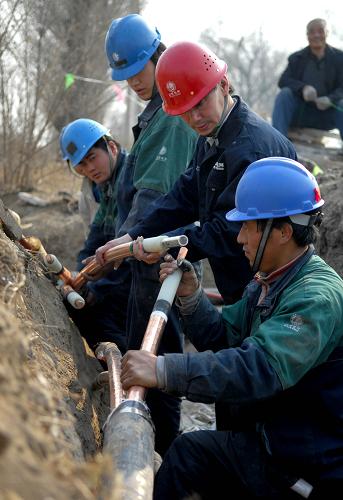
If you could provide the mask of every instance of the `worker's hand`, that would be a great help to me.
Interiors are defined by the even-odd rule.
[[[133,246],[133,255],[137,260],[142,261],[143,261],[148,264],[153,264],[159,262],[163,256],[166,252],[165,251],[160,253],[149,253],[145,252],[143,246],[143,242],[144,238],[140,236],[134,241]]]
[[[124,390],[128,390],[131,386],[136,385],[148,388],[157,387],[156,364],[157,360],[157,356],[147,351],[141,350],[133,351],[135,350],[129,350],[123,357],[121,363],[121,382]]]
[[[98,264],[103,265],[105,262],[105,258],[104,254],[110,249],[122,244],[131,242],[133,240],[132,239],[129,234],[125,234],[124,236],[109,241],[104,245],[100,247],[97,249],[95,254],[96,260]],[[115,269],[120,266],[116,266],[112,265]]]
[[[307,102],[311,101],[315,101],[317,97],[317,93],[316,89],[312,86],[309,85],[305,85],[302,90],[303,99]]]
[[[325,96],[321,96],[323,97],[318,97],[315,101],[316,106],[319,110],[323,111],[327,109],[332,106],[332,102],[329,97]]]
[[[176,294],[181,297],[189,296],[194,294],[199,287],[199,282],[197,276],[193,267],[189,261],[183,261],[183,265],[179,268],[178,263],[169,253],[164,258],[164,262],[160,266],[160,279],[161,283],[170,275],[177,269],[180,268],[183,272],[181,280],[178,288]]]

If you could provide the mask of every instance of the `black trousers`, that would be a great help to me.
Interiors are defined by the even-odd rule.
[[[283,468],[276,464],[266,452],[258,433],[254,431],[241,432],[207,431],[196,431],[183,434],[176,439],[169,449],[155,478],[154,500],[202,499],[207,500],[227,499],[234,500],[266,499],[275,500],[301,500],[300,496],[289,488],[300,478],[294,476],[290,476]],[[309,499],[326,500],[339,500],[342,496],[342,479],[315,485]]]

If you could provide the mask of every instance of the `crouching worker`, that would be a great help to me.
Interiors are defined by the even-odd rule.
[[[98,122],[88,119],[79,119],[70,123],[61,131],[60,144],[63,159],[67,160],[71,169],[88,179],[92,186],[92,190],[99,201],[99,207],[91,224],[83,248],[77,256],[78,270],[84,268],[84,260],[94,255],[97,248],[116,236],[116,228],[119,223],[118,219],[117,194],[120,174],[123,168],[127,154],[113,138],[108,129]],[[106,277],[94,282],[87,282],[85,293],[86,307],[78,311],[68,305],[68,310],[72,318],[91,348],[94,349],[99,342],[107,341],[116,343],[123,354],[126,350],[126,323],[127,305],[131,282],[131,273],[128,264],[124,262],[117,271],[112,270]]]
[[[227,220],[243,222],[237,238],[255,274],[240,302],[224,307],[221,314],[211,304],[200,287],[193,271],[185,272],[177,292],[177,302],[187,334],[200,353],[168,354],[156,357],[144,351],[130,351],[123,357],[122,380],[124,390],[135,384],[149,387],[157,387],[197,402],[212,403],[220,400],[228,403],[230,431],[199,431],[182,434],[170,447],[156,476],[154,498],[160,500],[189,498],[192,494],[201,499],[222,498],[222,493],[233,499],[260,498],[269,499],[304,498],[341,499],[343,467],[343,280],[314,251],[313,243],[322,217],[321,208],[324,202],[315,179],[299,162],[285,158],[273,157],[252,162],[238,184],[235,200],[236,208],[227,213]],[[176,269],[176,262],[169,256],[161,266],[160,276],[162,281]]]

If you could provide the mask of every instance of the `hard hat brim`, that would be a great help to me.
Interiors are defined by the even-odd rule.
[[[304,213],[309,212],[318,208],[324,205],[324,201],[322,198],[318,203],[308,206],[308,210],[299,211],[298,209],[294,210],[285,210],[281,211],[258,213],[254,208],[253,213],[245,213],[240,211],[236,208],[226,213],[225,217],[227,221],[238,222],[242,222],[250,220],[260,220],[265,219],[286,217],[291,215],[295,215]]]
[[[125,67],[116,69],[111,66],[112,72],[112,80],[118,81],[122,81],[132,77],[141,72],[152,56],[156,51],[160,43],[160,37],[157,37],[154,42],[153,46],[148,50],[144,51],[144,56],[133,64]]]
[[[123,81],[128,79],[134,76],[143,70],[145,66],[150,58],[148,58],[148,59],[140,61],[137,62],[129,66],[122,69],[116,69],[112,68],[112,71],[111,76],[113,81]]]
[[[229,221],[237,222],[241,221],[248,220],[247,216],[235,208],[226,213],[225,218]]]

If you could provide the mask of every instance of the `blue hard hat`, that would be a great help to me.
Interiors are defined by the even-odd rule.
[[[110,134],[110,130],[94,120],[81,118],[83,119],[78,119],[70,123],[62,129],[60,136],[60,147],[62,156],[64,160],[69,160],[72,166],[75,167],[81,162],[87,153],[96,142],[102,137]]]
[[[228,221],[242,221],[275,218],[279,218],[309,212],[318,208],[324,204],[316,179],[305,167],[296,161],[282,157],[269,157],[251,163],[240,180],[236,189],[235,202],[236,208],[225,214]]]
[[[151,26],[138,14],[131,14],[124,17],[113,20],[106,35],[105,44],[105,50],[110,66],[113,69],[112,74],[112,80],[126,80],[140,72],[157,49],[160,43],[161,36],[157,29]]]

